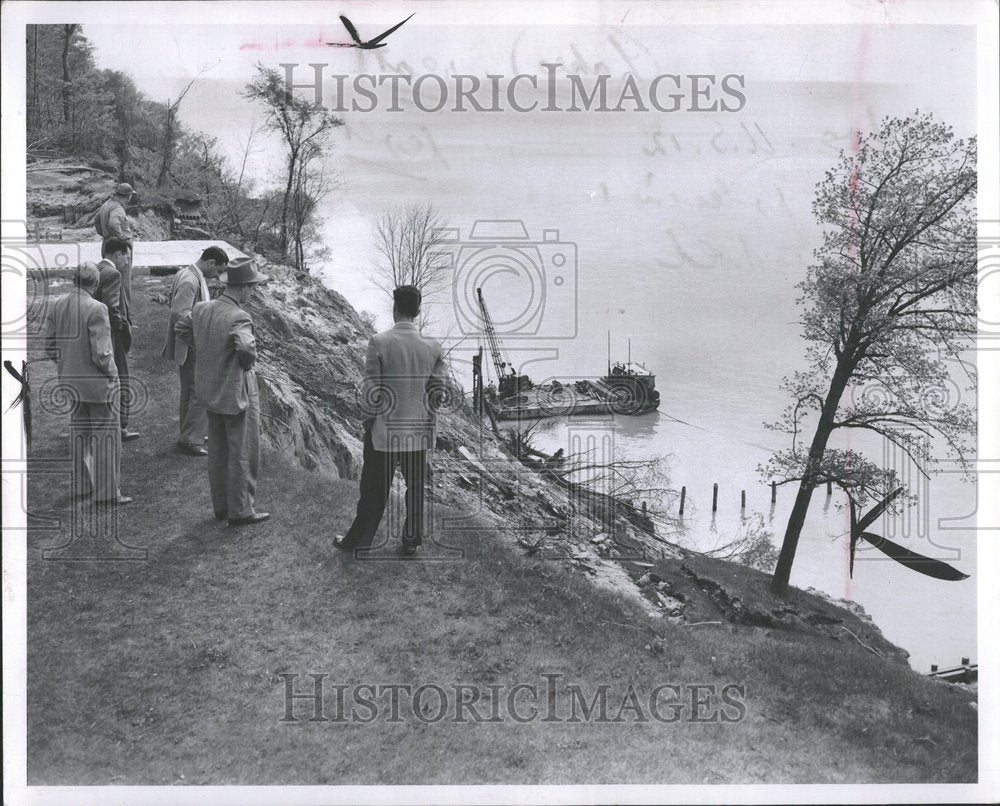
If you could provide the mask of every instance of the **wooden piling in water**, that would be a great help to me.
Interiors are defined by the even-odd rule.
[[[832,494],[832,482],[828,480],[827,485],[827,496],[831,496]]]
[[[716,482],[713,486],[713,498],[712,511],[715,512],[717,511],[718,489],[718,485]]]
[[[685,503],[686,493],[686,486],[682,486],[680,497],[680,501],[679,514],[682,515],[684,514]]]
[[[772,504],[776,503],[776,482],[772,480],[771,485],[771,502]]]
[[[745,490],[741,490],[741,510],[745,510],[746,504],[746,494]]]

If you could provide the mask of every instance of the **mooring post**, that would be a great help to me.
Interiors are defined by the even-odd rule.
[[[772,480],[771,485],[771,502],[772,504],[776,503],[776,482]]]
[[[930,670],[932,673],[938,671],[938,665],[936,664],[931,664]]]
[[[713,489],[713,499],[712,510],[713,512],[717,511],[718,489],[718,484],[714,482]]]
[[[968,666],[970,661],[971,660],[967,657],[963,657],[961,660],[961,665],[964,666]]]
[[[832,483],[831,481],[827,481],[827,496],[831,496],[832,494]]]
[[[745,490],[741,490],[741,510],[745,510],[746,502],[746,494]]]
[[[679,514],[682,515],[684,514],[685,503],[686,493],[686,486],[682,486],[680,497],[680,501]]]

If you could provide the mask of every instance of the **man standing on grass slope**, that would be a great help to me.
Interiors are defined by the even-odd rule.
[[[134,188],[129,183],[120,183],[116,188],[114,195],[108,198],[100,209],[95,220],[95,228],[102,238],[102,256],[109,240],[113,238],[124,242],[128,249],[128,260],[125,267],[121,270],[124,295],[129,305],[131,304],[131,273],[133,242],[133,235],[125,209],[134,194]]]
[[[74,288],[52,304],[46,326],[45,350],[47,357],[56,361],[60,386],[68,392],[72,407],[70,411],[74,492],[76,499],[84,498],[92,491],[96,503],[111,506],[130,503],[131,499],[121,494],[119,486],[120,462],[120,438],[118,413],[119,381],[114,358],[108,308],[92,297],[99,285],[99,273],[96,265],[89,262],[78,267],[74,280]]]
[[[362,407],[365,414],[363,463],[356,517],[346,535],[335,539],[336,549],[370,548],[384,512],[396,467],[400,465],[406,485],[406,519],[402,532],[402,555],[413,556],[423,537],[426,466],[426,452],[434,446],[437,409],[443,400],[446,388],[442,346],[437,341],[420,333],[414,321],[420,313],[421,293],[415,286],[406,285],[395,288],[393,312],[395,327],[373,336],[368,347],[362,391]]]
[[[161,355],[178,365],[180,380],[179,426],[178,448],[189,455],[204,456],[208,453],[202,444],[207,433],[207,417],[204,406],[195,393],[195,351],[178,338],[174,328],[177,322],[199,302],[208,301],[210,296],[206,280],[215,278],[228,264],[228,256],[221,248],[213,246],[204,250],[198,261],[176,273],[170,293],[168,325],[165,343]]]
[[[126,442],[139,438],[140,433],[128,430],[130,399],[128,354],[132,341],[132,323],[129,311],[129,303],[125,288],[124,272],[128,270],[129,246],[122,240],[111,238],[102,245],[102,260],[97,266],[100,274],[99,285],[93,297],[106,305],[108,311],[115,362],[118,371],[121,398],[119,408],[121,439]]]
[[[208,422],[208,473],[216,520],[227,520],[230,527],[258,524],[268,519],[269,513],[257,512],[253,506],[259,467],[259,435],[260,405],[258,387],[253,367],[257,357],[251,317],[242,307],[249,302],[257,284],[268,280],[267,276],[257,271],[250,257],[234,259],[219,278],[226,288],[218,299],[199,302],[174,325],[177,336],[198,355],[195,367],[195,395],[206,410]]]

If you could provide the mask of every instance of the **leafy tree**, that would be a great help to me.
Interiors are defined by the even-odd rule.
[[[772,591],[781,595],[787,588],[796,549],[814,488],[829,481],[845,490],[853,506],[887,498],[898,483],[893,473],[849,448],[827,447],[834,431],[856,429],[875,433],[903,451],[924,472],[933,467],[932,437],[941,438],[952,457],[966,467],[975,428],[974,414],[966,404],[943,405],[941,391],[951,384],[949,361],[964,367],[960,354],[976,331],[976,139],[956,139],[951,128],[917,112],[913,117],[883,120],[880,130],[859,140],[853,153],[843,154],[818,187],[812,211],[824,230],[823,241],[803,283],[799,283],[809,370],[785,379],[784,387],[794,399],[775,428],[792,434],[791,447],[774,455],[762,472],[782,484],[799,484],[773,578]],[[805,440],[808,416],[813,416],[811,439]],[[974,371],[966,370],[970,385],[975,388]]]
[[[100,141],[97,134],[106,124],[107,99],[93,80],[94,64],[91,45],[83,35],[81,26],[75,25],[28,25],[26,33],[27,93],[27,141],[29,151],[56,148],[78,154],[93,150]]]
[[[291,213],[296,187],[306,181],[302,171],[327,147],[332,131],[343,124],[343,120],[333,115],[323,106],[296,96],[286,86],[284,78],[277,70],[258,64],[256,77],[245,87],[244,96],[261,104],[265,112],[265,128],[279,134],[286,148],[285,189],[281,204],[278,239],[278,245],[283,255],[289,255],[291,220]]]

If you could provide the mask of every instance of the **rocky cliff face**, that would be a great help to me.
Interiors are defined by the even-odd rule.
[[[276,449],[286,453],[305,469],[323,471],[337,477],[356,478],[361,470],[361,413],[357,391],[360,387],[365,349],[372,332],[342,296],[310,278],[297,278],[289,270],[266,263],[264,268],[274,279],[257,293],[251,308],[260,357],[257,374],[261,391],[262,429],[265,439]]]
[[[101,168],[81,163],[69,158],[39,160],[28,166],[26,178],[28,194],[26,209],[29,235],[35,232],[36,224],[42,240],[52,240],[57,232],[64,241],[95,240],[94,218],[101,205],[111,196],[117,183],[113,175]],[[207,232],[196,224],[203,223],[199,217],[190,214],[192,194],[166,189],[139,193],[137,202],[129,207],[128,212],[134,230],[145,240],[167,240],[173,238],[201,239],[210,237]]]

